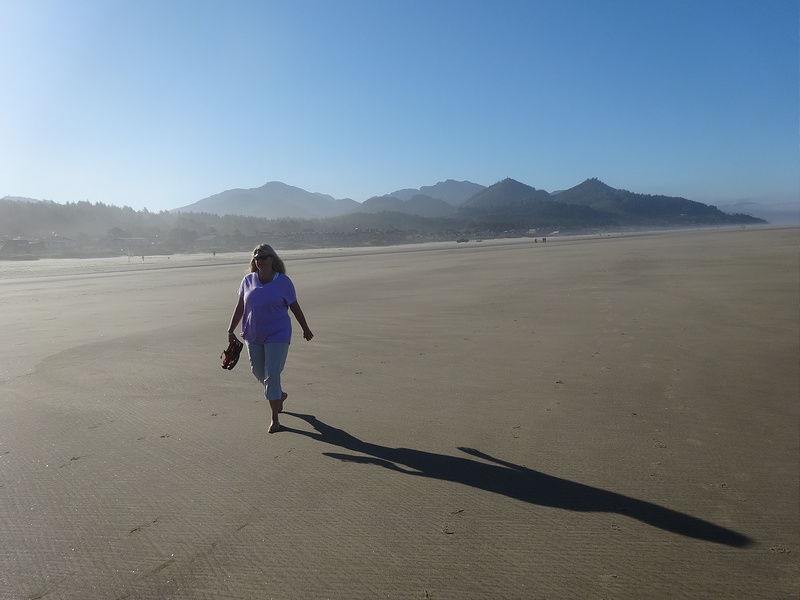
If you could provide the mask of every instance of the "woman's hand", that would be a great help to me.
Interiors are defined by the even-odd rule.
[[[297,301],[296,301],[289,305],[289,308],[295,316],[298,322],[303,330],[303,336],[305,340],[310,341],[314,336],[309,327],[308,326],[305,316]]]

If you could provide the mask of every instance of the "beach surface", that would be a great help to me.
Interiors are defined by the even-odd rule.
[[[282,253],[315,338],[307,343],[296,324],[283,381],[288,395],[280,433],[268,435],[269,407],[244,353],[234,371],[222,370],[219,358],[248,255],[102,259],[0,264],[0,599],[332,599],[797,598],[800,587],[799,365],[800,349],[798,229],[752,228],[631,236],[531,239]]]

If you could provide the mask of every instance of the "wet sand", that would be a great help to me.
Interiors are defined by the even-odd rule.
[[[154,260],[39,261],[21,266],[0,262],[0,598],[280,598],[431,598],[796,598],[800,589],[799,342],[798,229],[746,229],[649,235],[447,244],[351,251],[287,252],[284,257],[316,339],[305,343],[297,326],[283,381],[288,395],[282,433],[268,435],[269,408],[243,357],[234,371],[221,370],[219,356],[247,255]]]

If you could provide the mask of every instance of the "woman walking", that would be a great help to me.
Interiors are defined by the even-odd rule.
[[[287,312],[291,310],[302,329],[304,339],[311,340],[314,336],[297,301],[293,283],[286,274],[286,267],[270,245],[262,244],[254,249],[248,274],[243,278],[238,291],[239,299],[232,316],[228,332],[229,342],[237,339],[234,329],[242,321],[241,335],[247,344],[252,373],[265,387],[265,395],[270,404],[272,415],[269,433],[280,431],[279,414],[288,395],[282,390],[280,378],[287,356],[292,331],[291,320]]]

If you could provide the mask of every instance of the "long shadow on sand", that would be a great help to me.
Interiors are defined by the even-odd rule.
[[[342,430],[330,426],[311,415],[285,412],[310,424],[318,433],[283,427],[284,431],[299,434],[367,456],[325,452],[324,455],[344,461],[378,465],[400,473],[458,483],[502,495],[533,504],[575,511],[617,513],[680,535],[735,547],[746,547],[753,544],[753,540],[744,535],[701,519],[645,501],[545,474],[495,458],[474,449],[460,447],[461,452],[482,460],[433,453],[405,448],[391,448],[362,441]]]

